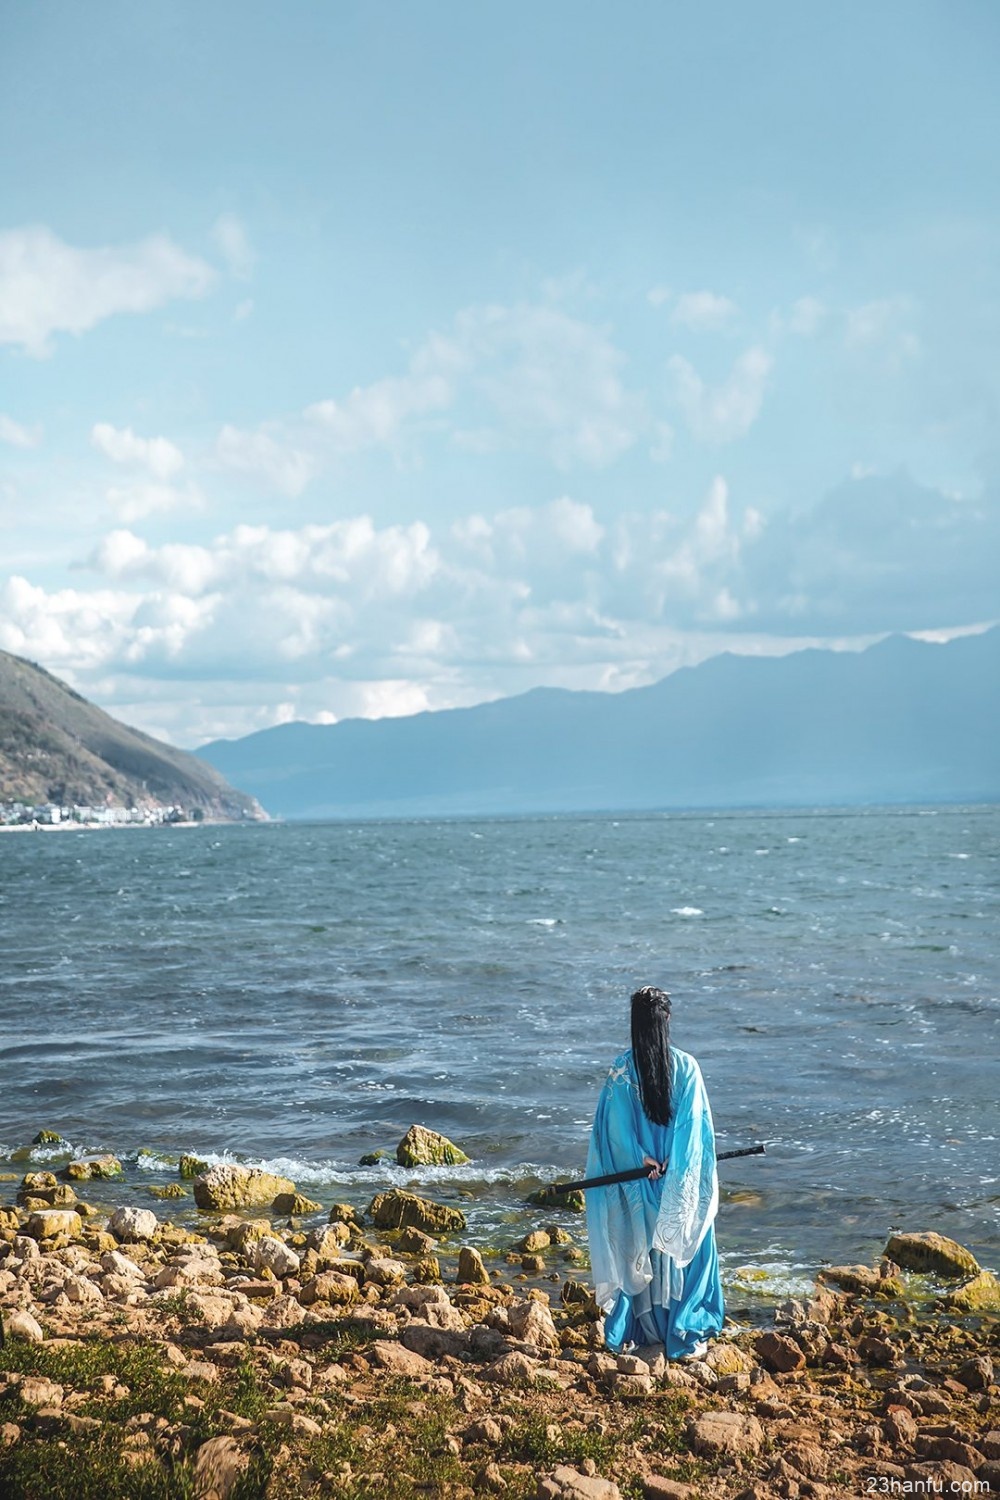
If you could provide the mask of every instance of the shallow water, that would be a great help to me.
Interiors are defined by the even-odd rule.
[[[768,1156],[727,1164],[718,1233],[724,1268],[767,1267],[792,1283],[825,1259],[871,1259],[891,1227],[936,1228],[967,1243],[987,1266],[1000,1267],[1000,808],[915,811],[787,812],[52,832],[0,838],[0,1170],[24,1171],[13,1155],[43,1126],[61,1131],[77,1152],[109,1149],[129,1161],[125,1186],[87,1190],[96,1201],[171,1177],[180,1151],[272,1163],[308,1189],[365,1203],[374,1188],[396,1180],[464,1201],[473,1238],[503,1243],[524,1219],[523,1194],[542,1183],[581,1172],[597,1091],[613,1055],[627,1044],[627,996],[638,983],[661,983],[674,994],[673,1039],[701,1060],[721,1149],[765,1140]],[[445,1131],[475,1158],[470,1166],[421,1172],[356,1166],[361,1153],[394,1144],[413,1121]]]

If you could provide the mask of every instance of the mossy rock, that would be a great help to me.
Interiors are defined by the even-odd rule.
[[[120,1247],[116,1237],[109,1232],[87,1226],[82,1236],[82,1242],[93,1255],[98,1256],[107,1251],[118,1251]]]
[[[552,1185],[531,1193],[526,1200],[530,1205],[546,1208],[554,1208],[566,1210],[573,1212],[584,1212],[586,1207],[585,1193],[581,1190],[577,1189],[567,1193],[558,1193]]]
[[[367,1153],[360,1158],[358,1164],[362,1166],[370,1166],[377,1165],[382,1161],[388,1158],[389,1154],[386,1150],[379,1149],[371,1153]]]
[[[398,1189],[392,1190],[375,1195],[368,1208],[368,1214],[377,1228],[388,1229],[414,1227],[426,1233],[444,1234],[457,1232],[466,1229],[466,1219],[461,1211]]]
[[[107,1154],[94,1158],[72,1161],[63,1169],[63,1175],[74,1181],[82,1181],[94,1179],[110,1179],[123,1175],[122,1163],[114,1155]]]
[[[209,1163],[191,1154],[183,1154],[180,1158],[178,1165],[178,1172],[181,1177],[188,1178],[195,1178],[209,1172]]]
[[[439,1259],[435,1256],[427,1256],[416,1262],[413,1269],[413,1279],[415,1283],[423,1285],[439,1284],[442,1280]]]
[[[883,1253],[903,1269],[919,1272],[931,1272],[948,1277],[975,1277],[981,1269],[972,1253],[953,1240],[934,1232],[893,1234]]]
[[[32,1140],[32,1145],[57,1145],[66,1144],[63,1137],[57,1132],[52,1131],[45,1129],[41,1129]]]
[[[322,1205],[297,1192],[285,1192],[277,1195],[274,1199],[272,1205],[272,1211],[275,1215],[293,1217],[321,1211]]]
[[[823,1267],[818,1274],[821,1280],[831,1283],[845,1291],[858,1294],[874,1295],[879,1287],[880,1279],[878,1271],[861,1264]]]
[[[199,1208],[220,1211],[227,1211],[240,1208],[270,1206],[279,1194],[295,1194],[295,1184],[290,1180],[267,1172],[259,1168],[219,1163],[194,1181],[194,1197]]]
[[[396,1147],[396,1164],[408,1167],[423,1165],[456,1165],[469,1162],[470,1158],[445,1136],[414,1123]]]
[[[360,1229],[362,1228],[362,1215],[349,1203],[338,1202],[332,1205],[328,1217],[328,1223],[340,1223]]]
[[[262,1239],[272,1235],[272,1227],[268,1219],[256,1219],[244,1221],[233,1228],[227,1236],[227,1242],[232,1249],[242,1252]]]
[[[25,1230],[26,1235],[38,1240],[65,1236],[69,1238],[78,1237],[82,1230],[82,1221],[78,1213],[69,1209],[47,1209],[32,1212]]]
[[[165,1185],[152,1186],[148,1190],[149,1195],[160,1200],[184,1199],[187,1195],[186,1189],[180,1183],[170,1183]]]
[[[57,1187],[57,1179],[53,1173],[45,1171],[27,1173],[21,1180],[21,1191],[37,1196]]]
[[[463,1246],[460,1250],[456,1275],[457,1283],[468,1285],[490,1285],[490,1274],[484,1264],[481,1254],[475,1247]]]
[[[948,1294],[945,1299],[945,1304],[949,1311],[964,1313],[1000,1313],[1000,1280],[987,1270],[980,1273]]]
[[[162,1223],[157,1232],[156,1239],[158,1244],[166,1246],[178,1246],[190,1244],[203,1244],[207,1242],[205,1236],[180,1225]]]

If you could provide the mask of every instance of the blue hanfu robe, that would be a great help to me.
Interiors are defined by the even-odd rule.
[[[615,1058],[597,1104],[585,1175],[597,1176],[640,1166],[645,1155],[670,1164],[659,1180],[644,1179],[590,1190],[586,1193],[588,1238],[596,1299],[605,1316],[605,1342],[613,1353],[628,1345],[664,1344],[668,1359],[700,1354],[707,1339],[720,1331],[725,1313],[714,1229],[719,1197],[712,1116],[699,1065],[691,1055],[671,1045],[671,1119],[666,1126],[650,1121],[642,1107],[632,1049]]]

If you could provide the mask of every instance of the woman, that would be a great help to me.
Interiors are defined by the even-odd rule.
[[[631,1048],[616,1058],[598,1100],[587,1163],[587,1177],[649,1165],[646,1179],[590,1190],[587,1194],[587,1225],[596,1298],[605,1315],[605,1344],[615,1353],[627,1345],[663,1344],[668,1359],[704,1354],[707,1338],[719,1332],[725,1316],[713,1222],[719,1205],[712,1115],[697,1061],[668,1042],[670,998],[663,990],[647,987],[637,991],[631,998]]]

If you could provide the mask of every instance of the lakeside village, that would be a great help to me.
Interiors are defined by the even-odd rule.
[[[152,804],[143,806],[104,805],[100,806],[77,805],[67,806],[52,803],[37,805],[30,805],[18,802],[0,802],[0,827],[41,828],[68,827],[101,827],[135,825],[144,826],[172,825],[203,821],[205,812],[200,808],[188,809],[175,805]]]

